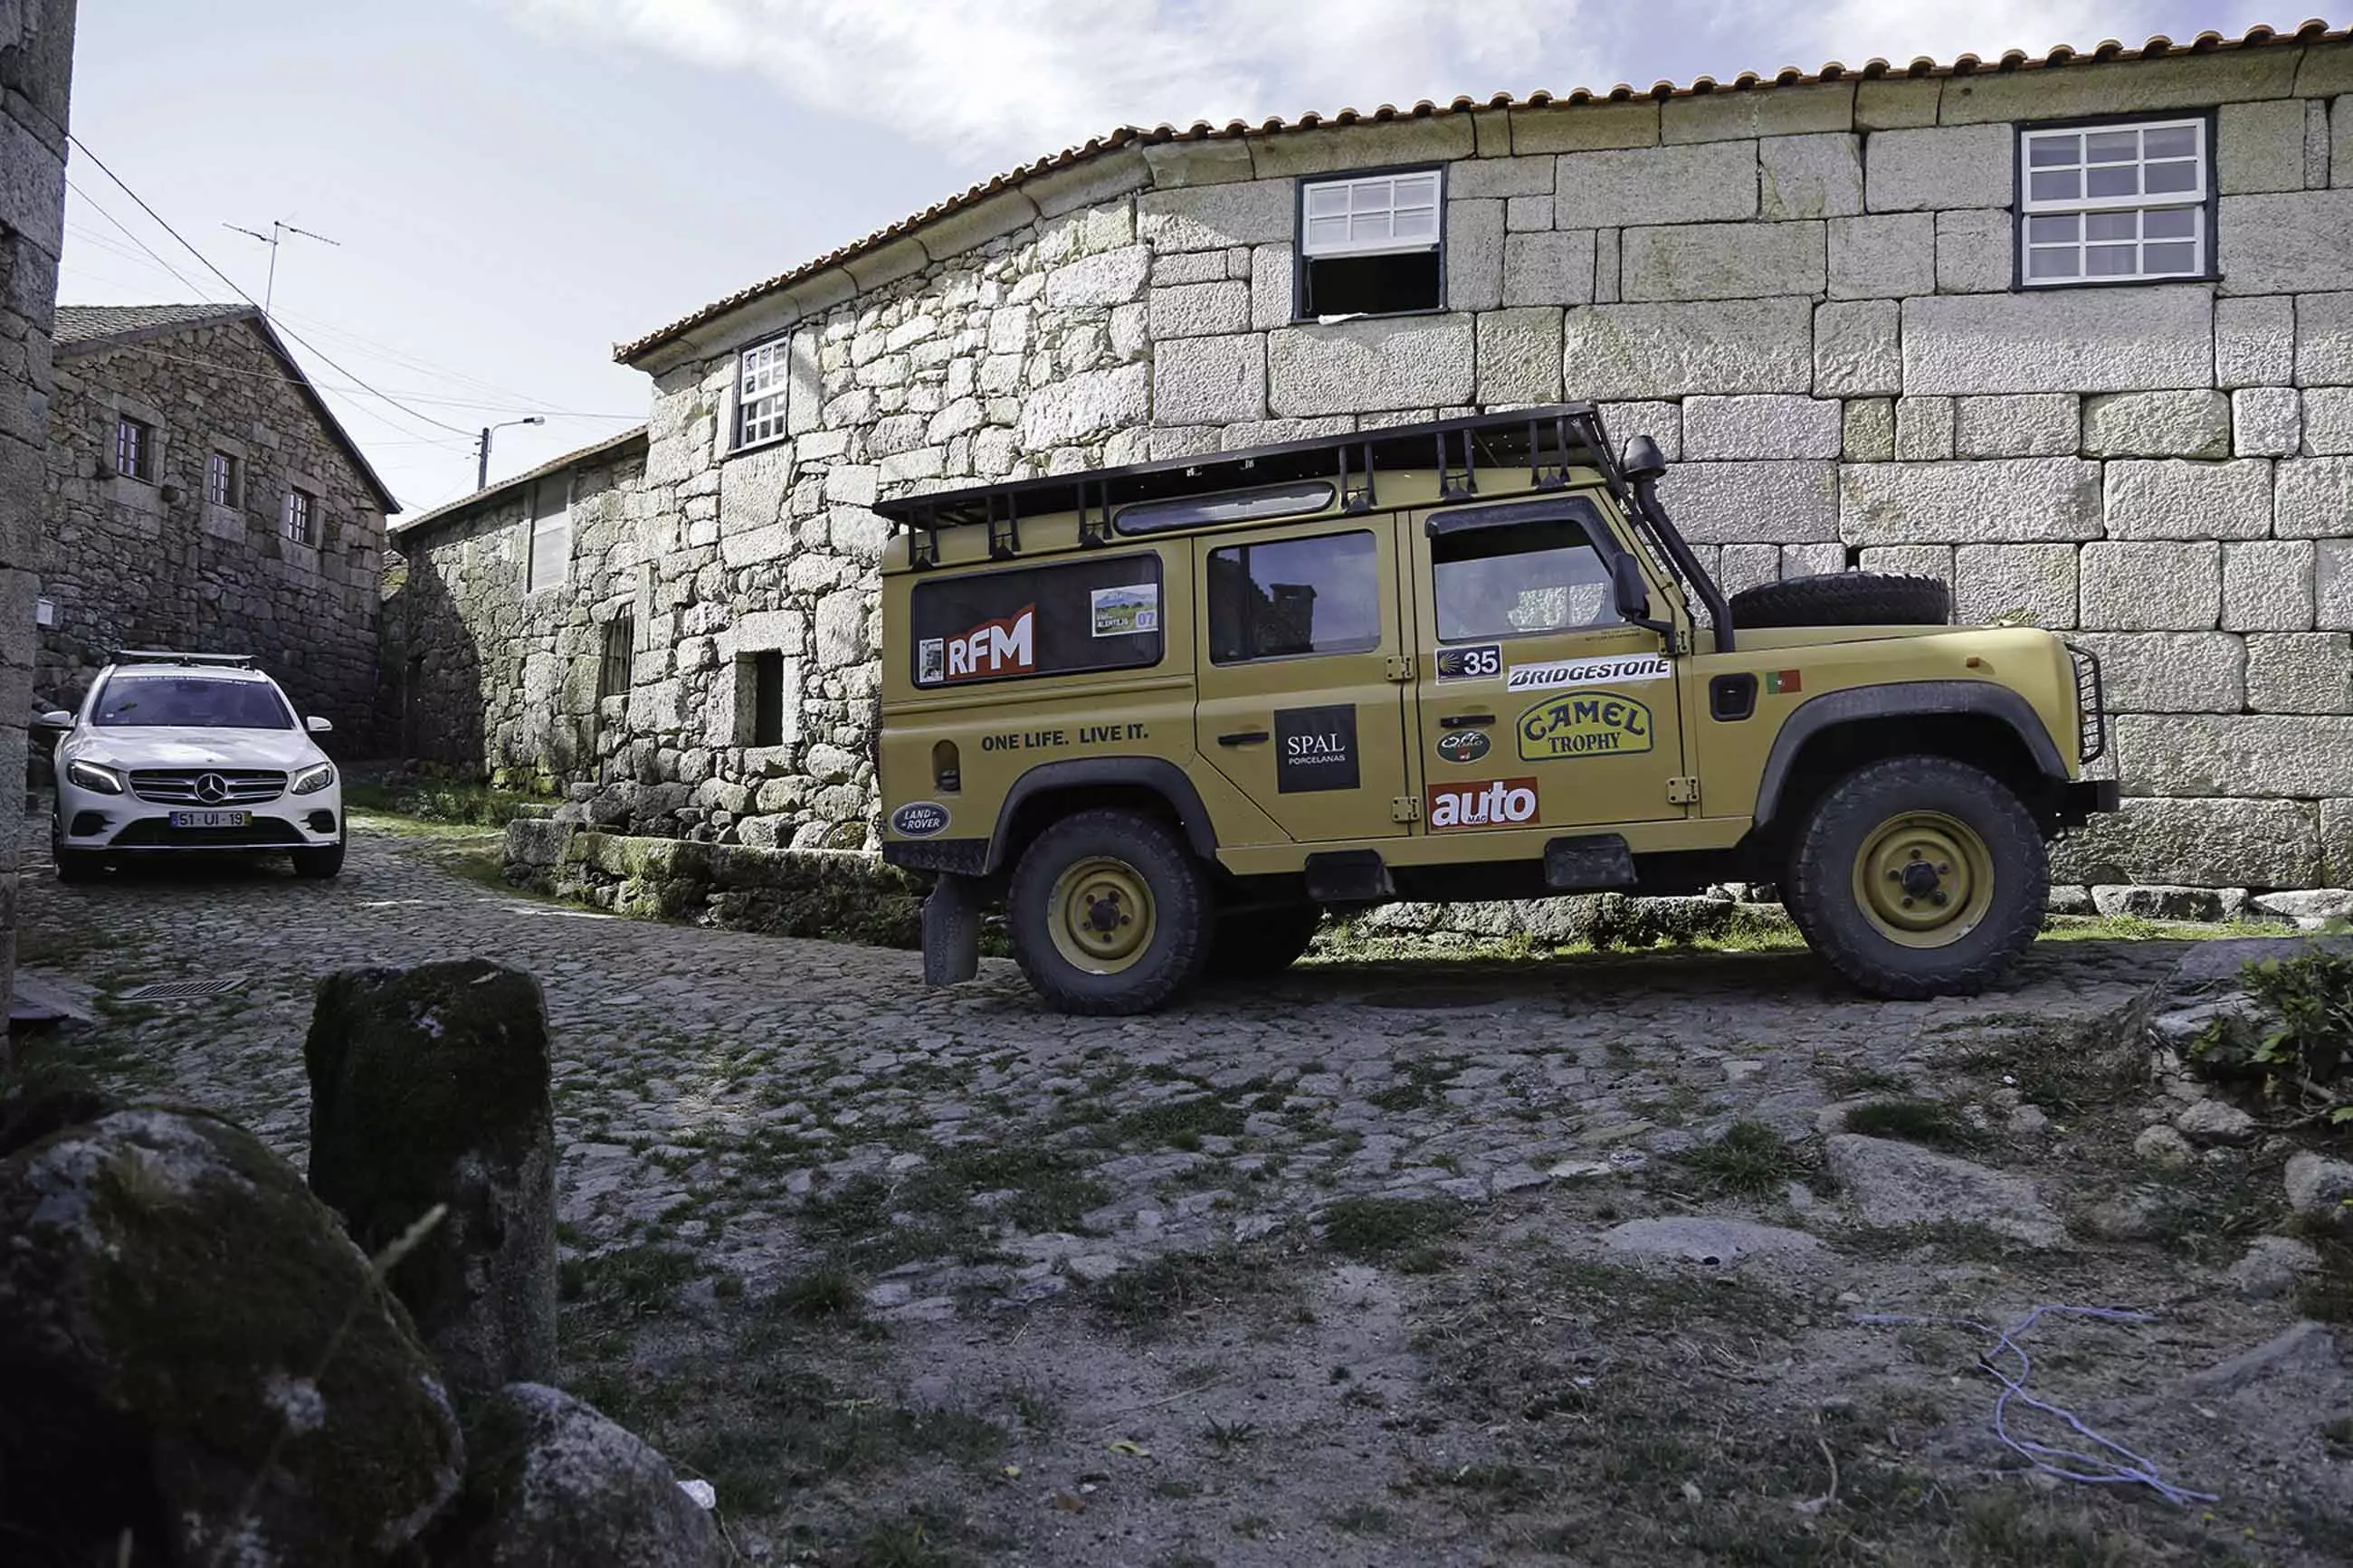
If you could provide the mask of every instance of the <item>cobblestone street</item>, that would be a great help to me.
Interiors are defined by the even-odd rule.
[[[927,994],[915,954],[615,919],[485,889],[439,869],[414,841],[359,835],[341,880],[301,884],[276,866],[160,871],[71,889],[36,876],[26,910],[41,966],[62,942],[105,994],[158,979],[243,976],[238,986],[208,1001],[119,1012],[114,1047],[164,1092],[227,1111],[299,1160],[308,1115],[300,1050],[316,981],[338,968],[485,955],[540,977],[554,1029],[564,1214],[585,1246],[606,1245],[659,1222],[753,1281],[797,1263],[792,1216],[811,1196],[861,1176],[903,1176],[944,1152],[1071,1150],[1047,1202],[1002,1194],[996,1241],[1027,1265],[928,1269],[914,1257],[876,1291],[885,1310],[944,1311],[951,1303],[924,1284],[998,1284],[1018,1296],[1112,1270],[1136,1253],[1252,1237],[1342,1195],[1488,1197],[1561,1179],[1630,1170],[1750,1115],[1794,1135],[1810,1131],[1835,1080],[1919,1069],[1957,1034],[2073,1026],[2114,1013],[2163,968],[2166,948],[2095,943],[2039,949],[2010,988],[1968,1001],[1876,1004],[1837,990],[1803,953],[1653,953],[1506,967],[1459,963],[1309,964],[1278,984],[1207,992],[1168,1015],[1126,1022],[1063,1018],[1036,1007],[1010,962],[988,960],[978,983]]]
[[[2180,942],[2044,941],[2005,989],[1968,1001],[1881,1005],[1833,988],[1804,952],[1672,950],[1511,960],[1323,958],[1271,984],[1207,991],[1161,1017],[1103,1024],[1040,1012],[1007,961],[953,992],[925,992],[915,954],[617,919],[513,894],[485,880],[491,836],[359,831],[341,880],[303,883],[276,866],[163,869],[65,888],[28,852],[23,919],[28,974],[88,988],[97,1021],[60,1036],[61,1048],[117,1089],[217,1108],[300,1162],[309,1114],[301,1049],[317,980],[335,969],[484,954],[540,977],[555,1036],[565,1279],[562,1381],[713,1486],[741,1558],[837,1564],[1102,1563],[1134,1568],[1643,1562],[1947,1563],[2340,1562],[2342,1487],[2323,1437],[2353,1414],[2353,1384],[2275,1286],[2240,1285],[2252,1237],[2281,1223],[2277,1149],[2217,1147],[2168,1170],[2137,1156],[2135,1136],[2176,1111],[2147,1080],[2140,1009],[2182,954]],[[1982,1429],[1992,1394],[1963,1321],[2010,1321],[2038,1301],[2137,1303],[2147,1321],[2069,1327],[2047,1383],[2179,1477],[2229,1494],[2198,1517],[2129,1487],[2037,1493]],[[193,1004],[126,1000],[137,984],[213,977],[237,984]]]

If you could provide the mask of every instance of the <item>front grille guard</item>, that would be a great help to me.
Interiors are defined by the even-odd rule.
[[[2108,740],[2101,664],[2096,655],[2086,648],[2071,643],[2065,645],[2073,663],[2079,717],[2080,761],[2087,765],[2105,754]]]

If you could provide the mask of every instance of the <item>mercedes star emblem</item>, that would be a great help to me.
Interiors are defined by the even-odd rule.
[[[199,800],[208,804],[216,804],[227,799],[229,793],[229,787],[226,780],[218,773],[207,773],[199,776],[195,782],[195,790]]]

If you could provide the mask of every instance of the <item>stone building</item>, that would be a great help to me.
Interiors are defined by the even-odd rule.
[[[555,770],[639,829],[761,842],[856,842],[874,804],[863,743],[874,694],[876,497],[1569,397],[1601,400],[1616,437],[1649,432],[1675,463],[1665,494],[1726,585],[1857,565],[1947,577],[1965,618],[2018,616],[2071,633],[2105,658],[2127,811],[2070,850],[2074,879],[2283,888],[2353,883],[2353,62],[2346,35],[2316,23],[2281,34],[1822,71],[1214,127],[1122,132],[1010,173],[621,347],[654,381],[643,476],[617,509],[628,524],[575,588],[516,631],[505,596],[445,600],[477,650],[519,637],[576,672],[600,660],[597,621],[628,599],[635,620],[626,729],[603,772]],[[445,582],[453,539],[419,542]]]
[[[642,485],[647,432],[639,426],[394,526],[384,587],[381,724],[402,755],[525,787],[555,788],[574,781],[634,777],[625,756],[617,772],[612,760],[627,731],[638,627],[658,624],[651,573],[639,571],[650,499]],[[656,716],[641,711],[638,721],[651,728]]]
[[[60,306],[44,505],[47,536],[37,689],[61,705],[77,699],[119,648],[150,647],[255,653],[303,712],[326,716],[356,742],[374,717],[385,514],[397,504],[258,309],[248,306]]]
[[[62,239],[68,114],[76,15],[75,0],[6,0],[0,4],[0,780],[17,781],[26,773],[26,723],[32,697],[37,574],[41,568],[43,456],[49,422],[54,303]],[[0,857],[0,1015],[5,1012],[15,980],[17,857]],[[0,845],[16,845],[22,822],[23,791],[12,781],[0,790]],[[0,1037],[0,1062],[6,1058],[5,1037]]]

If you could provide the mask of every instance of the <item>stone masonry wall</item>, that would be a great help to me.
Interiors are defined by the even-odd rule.
[[[35,658],[34,611],[41,558],[43,454],[49,421],[54,303],[62,237],[67,124],[76,6],[73,0],[0,0],[0,844],[16,845],[22,817],[26,756],[25,726],[30,704]],[[17,859],[13,852],[0,858],[0,1013],[14,989]]]
[[[375,495],[256,331],[240,321],[77,352],[58,361],[47,467],[48,550],[42,591],[57,604],[58,624],[42,634],[37,688],[46,699],[70,705],[119,648],[146,647],[256,654],[303,713],[330,717],[353,750],[364,746],[375,697],[383,521]],[[153,482],[116,473],[113,456],[119,415],[127,412],[153,425],[159,447]],[[243,470],[242,505],[218,508],[206,500],[206,463],[216,447],[237,454]],[[282,525],[284,497],[294,482],[320,497],[313,547],[287,539]]]
[[[601,457],[573,473],[571,566],[563,585],[528,593],[528,486],[472,513],[432,523],[418,536],[393,539],[396,557],[386,574],[380,728],[402,754],[517,785],[548,788],[569,783],[651,787],[660,776],[624,751],[629,697],[597,700],[605,625],[620,614],[631,614],[639,637],[662,616],[656,593],[676,593],[641,549],[653,500],[642,488],[643,446],[640,442]],[[650,812],[670,796],[656,793],[644,804]],[[615,799],[630,802],[635,788],[626,786]]]
[[[2353,882],[2353,47],[2335,42],[2011,74],[1836,83],[1633,102],[1526,108],[1120,151],[981,204],[640,360],[656,377],[636,556],[651,574],[625,750],[636,800],[598,806],[647,830],[764,844],[855,843],[874,807],[863,742],[875,692],[877,496],[1292,438],[1571,395],[1602,400],[1616,437],[1650,432],[1674,463],[1667,500],[1727,587],[1855,565],[1947,578],[1965,619],[2012,615],[2077,635],[2105,659],[2118,766],[2133,809],[2069,850],[2068,878],[2284,888]],[[2216,108],[2220,281],[2012,291],[2013,120]],[[1429,162],[1447,164],[1446,310],[1324,325],[1291,321],[1297,176]],[[735,349],[792,335],[786,438],[727,453]],[[798,689],[798,731],[765,752],[739,744],[737,679],[757,649],[783,649]]]

